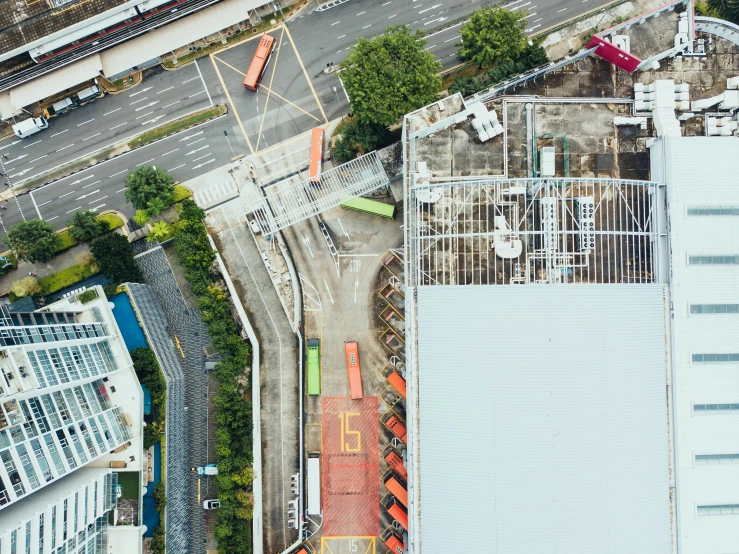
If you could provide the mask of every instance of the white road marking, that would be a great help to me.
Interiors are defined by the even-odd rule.
[[[368,28],[371,27],[371,23],[370,25],[365,26],[362,28],[363,30]]]
[[[314,258],[314,255],[311,248],[310,247],[310,238],[303,231],[302,236],[302,238],[304,243],[308,250],[312,258]]]
[[[51,221],[59,217],[60,216],[56,216],[46,219],[46,221]]]
[[[188,96],[188,99],[199,95],[206,92],[205,90],[198,92],[190,96]]]
[[[523,18],[526,19],[527,19],[536,15],[537,15],[537,12],[533,12],[535,13],[528,14],[528,15]]]
[[[164,109],[173,105],[177,104],[181,102],[180,100],[177,101],[172,103],[164,106],[160,109]]]
[[[43,219],[42,215],[41,215],[37,204],[36,203],[35,198],[33,194],[33,192],[31,192],[30,195],[31,198],[34,206],[38,215],[39,219]],[[17,206],[20,208],[20,205]],[[24,218],[25,220],[25,215]]]
[[[194,144],[203,141],[201,140],[206,140],[206,137],[204,137],[197,140],[192,142],[192,143],[187,144],[184,146],[188,147]]]
[[[196,153],[205,149],[209,148],[209,145],[205,145],[205,146],[199,148],[191,151],[185,154],[186,155],[190,155]]]
[[[515,1],[503,6],[506,9],[511,10],[514,5],[524,1],[525,0],[515,0]]]
[[[50,139],[52,137],[54,137],[64,133],[68,131],[70,129],[66,129],[66,130],[50,135]]]
[[[388,17],[388,19],[391,19],[397,16],[397,14],[395,14],[393,15]]]
[[[129,170],[127,169],[124,170],[119,172],[111,175],[108,177],[112,177],[111,178],[126,172]]]
[[[171,172],[182,167],[186,165],[187,164],[182,164],[180,165],[175,167],[168,170],[170,172]]]
[[[101,205],[90,208],[90,211],[96,211],[101,208],[105,206],[107,204],[101,204]],[[103,198],[99,199],[102,200],[102,199]]]
[[[82,140],[82,142],[84,142],[102,134],[103,133],[98,133],[94,135],[93,135]]]
[[[145,109],[159,103],[159,101],[153,101],[147,105],[136,109],[135,111],[137,112],[143,109]]]
[[[52,202],[54,200],[50,200],[45,202],[41,204],[39,204],[38,203],[37,208],[45,205]]]
[[[439,45],[433,45],[424,49],[427,51]]]
[[[127,124],[129,122],[125,122],[121,124],[120,124],[109,129],[109,131],[111,131],[122,126]]]
[[[364,12],[361,12],[355,15],[360,16],[366,13],[366,11],[362,11]]]
[[[130,104],[130,105],[134,105],[140,102],[144,101],[148,99],[148,97],[143,97],[145,98],[139,99],[131,103]]]
[[[539,24],[537,25],[525,30],[527,33],[532,31],[539,27],[541,27],[541,24]]]
[[[332,304],[334,304],[334,301],[331,294],[329,287],[325,279],[324,280],[325,287],[328,293]]]
[[[23,147],[24,149],[32,146],[41,142],[43,141],[41,140],[35,142],[30,144]]]
[[[332,26],[336,25],[340,23],[340,21],[338,21],[336,22],[331,24],[331,26]]]
[[[563,8],[557,11],[556,13],[560,13],[566,10],[568,8],[564,7],[566,8]]]
[[[184,141],[199,135],[204,133],[203,132],[202,130],[190,135],[189,135],[180,139],[180,142]]]
[[[82,189],[87,188],[96,184],[102,181],[100,180],[98,180],[82,187]]]
[[[174,86],[172,86],[155,93],[158,95],[163,93],[174,88]]]
[[[82,208],[82,206],[78,206],[80,207],[77,207],[73,209],[66,212],[66,214],[68,214],[76,211]]]
[[[349,234],[345,229],[342,224],[340,218],[337,217],[337,220],[341,228],[343,233],[345,234],[347,238],[350,238]]]
[[[82,126],[95,120],[95,118],[91,118],[93,119],[84,122],[77,125],[77,127]]]
[[[445,21],[448,18],[444,17],[440,17],[440,18],[430,20],[425,23],[424,22],[424,26],[428,25],[432,23]]]
[[[194,60],[194,63],[200,77],[203,85],[204,87],[204,92],[206,92],[210,105],[212,106],[214,105],[211,97],[207,88],[207,85],[203,77],[198,65],[197,60]]]
[[[116,190],[116,194],[122,192],[124,192],[126,189],[126,187],[125,187],[121,189],[117,191]]]
[[[26,173],[34,169],[34,167],[30,167],[26,169],[17,173],[8,176],[11,177],[17,177],[22,176]]]
[[[29,162],[26,163],[32,163],[43,158],[47,157],[49,155],[48,154],[35,158],[34,160],[30,160]]]
[[[532,23],[537,23],[537,22],[542,20],[544,18],[540,18],[538,19],[533,21]]]
[[[103,116],[107,116],[108,115],[116,112],[122,109],[123,108],[118,108],[109,112],[104,113]]]
[[[382,6],[385,6],[391,3],[391,1],[390,1],[383,3]]]
[[[5,164],[6,166],[9,165],[26,157],[28,157],[28,154],[27,154],[16,157],[12,160],[11,160]]]
[[[62,198],[69,195],[74,193],[76,191],[71,191],[69,192],[64,194],[59,197],[60,198]]]
[[[137,120],[142,118],[153,114],[153,111],[147,113],[142,115],[135,118]],[[146,123],[148,123],[147,121]]]
[[[345,37],[346,37],[346,35],[342,35],[342,36],[337,37],[337,40],[341,39]]]
[[[437,4],[433,6],[424,10],[417,12],[419,15],[426,12],[436,8],[442,5],[443,4]]]
[[[206,161],[193,167],[192,169],[198,169],[210,163],[215,162],[215,159],[211,159],[211,160]]]
[[[468,21],[466,20],[459,23],[446,28],[426,36],[425,38],[427,39],[438,34],[455,28],[462,25]]]
[[[136,164],[136,167],[143,165],[152,161],[154,161],[155,158],[153,158],[144,162],[138,163],[140,164]]]
[[[80,200],[90,196],[97,193],[98,192],[100,192],[100,189],[97,189],[97,190],[83,195],[77,198],[77,200]]]
[[[445,40],[444,43],[451,42],[449,41],[457,40],[457,37],[456,36],[450,39]]]
[[[107,195],[92,201],[88,203],[88,205],[103,200],[109,196]],[[94,209],[96,209],[103,206],[99,206]]]
[[[200,77],[196,77],[192,78],[182,82],[182,84],[185,84],[194,80],[198,79]]]
[[[152,89],[154,87],[147,87],[140,91],[138,91],[129,95],[129,98],[145,92]]]
[[[179,148],[177,148],[173,150],[166,153],[162,154],[162,158],[163,157],[167,155],[170,154],[179,150]]]
[[[75,145],[73,144],[75,143],[71,144],[62,148],[57,150],[56,152],[59,152]]]
[[[191,160],[193,162],[198,161],[207,157],[211,155],[210,153],[201,157]]]

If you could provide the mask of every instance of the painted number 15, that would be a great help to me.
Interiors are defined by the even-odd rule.
[[[361,449],[361,435],[360,431],[352,430],[350,428],[350,418],[353,416],[359,416],[360,413],[355,412],[353,413],[343,413],[337,414],[341,422],[341,452],[359,452]],[[347,440],[349,436],[356,436],[356,446],[351,446]]]

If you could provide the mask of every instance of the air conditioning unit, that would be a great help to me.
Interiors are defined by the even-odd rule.
[[[298,529],[298,523],[296,519],[289,519],[288,522],[288,528],[294,529]]]

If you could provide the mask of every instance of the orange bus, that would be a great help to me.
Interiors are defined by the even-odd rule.
[[[394,554],[404,554],[405,552],[403,543],[400,539],[396,534],[391,532],[386,536],[383,540],[385,544],[390,550]]]
[[[358,343],[354,341],[349,342],[345,342],[345,350],[350,392],[351,399],[363,399],[363,392],[361,378],[361,371],[358,350]]]
[[[407,479],[407,470],[404,465],[402,457],[390,446],[386,451],[384,458],[388,465],[403,479]]]
[[[309,182],[313,184],[320,184],[320,177],[322,165],[322,156],[324,136],[324,129],[319,127],[312,130],[311,143],[310,163],[309,170]]]
[[[400,394],[403,399],[406,399],[406,381],[401,375],[394,371],[392,371],[387,375],[386,379],[391,386]]]
[[[388,507],[386,505],[386,509],[389,515],[403,527],[407,532],[408,528],[408,515],[406,510],[394,499],[393,500]]]
[[[400,440],[405,444],[407,444],[406,440],[407,434],[407,430],[405,426],[395,415],[392,415],[384,421],[383,420],[384,425]]]
[[[260,40],[258,46],[243,82],[245,88],[256,92],[258,88],[265,71],[274,48],[275,39],[273,36],[265,34]]]
[[[409,506],[408,505],[408,496],[407,489],[404,483],[400,482],[394,475],[389,475],[384,481],[384,483],[389,492],[405,507]]]

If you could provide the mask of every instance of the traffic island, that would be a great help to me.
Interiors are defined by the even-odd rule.
[[[25,193],[89,168],[97,164],[111,159],[201,124],[224,115],[229,111],[225,104],[219,104],[187,115],[145,132],[137,136],[106,147],[83,157],[71,161],[50,171],[21,182],[15,185],[12,190],[7,190],[0,194],[0,201],[10,199],[14,194]]]

